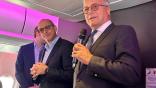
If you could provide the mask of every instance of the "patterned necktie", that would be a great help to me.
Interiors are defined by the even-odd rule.
[[[93,38],[94,36],[97,32],[97,30],[94,30],[90,35],[87,42],[86,46],[89,50],[93,44]],[[85,68],[87,66],[81,63],[80,64],[79,67],[80,65],[79,69],[83,69],[83,66]]]
[[[75,88],[76,84],[77,77],[80,70],[81,69],[82,71],[83,67],[86,67],[86,65],[84,65],[80,62],[78,62],[75,69],[74,74],[73,88]],[[93,43],[93,37],[97,31],[98,30],[94,30],[90,35],[86,45],[87,48],[90,49]]]
[[[39,54],[39,62],[42,62],[45,54],[46,48],[43,46],[40,51]]]
[[[86,45],[87,48],[90,49],[93,43],[93,38],[96,33],[97,33],[97,30],[95,30],[91,33]]]
[[[94,30],[90,35],[87,42],[86,46],[89,50],[93,44],[93,38],[94,36],[97,32],[97,30]],[[87,66],[85,65],[81,63],[80,62],[79,69],[79,70],[83,68],[81,67],[83,67]]]

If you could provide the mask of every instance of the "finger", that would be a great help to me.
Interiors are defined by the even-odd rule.
[[[31,77],[34,78],[38,76],[38,74],[35,74]]]
[[[43,65],[43,64],[44,63],[40,62],[39,61],[38,66]]]
[[[38,65],[34,64],[31,69],[32,70],[34,70],[38,67],[36,66]]]
[[[38,62],[37,65],[41,64],[43,62]]]
[[[73,50],[72,55],[78,54],[82,51],[74,51]]]
[[[35,67],[32,67],[30,70],[31,74],[32,73],[36,70]]]
[[[33,64],[33,67],[37,66],[35,65],[37,64]]]
[[[79,43],[78,43],[74,45],[76,48],[79,48],[83,46]]]
[[[78,46],[77,48],[76,43],[73,48],[73,52],[74,51],[78,50]]]
[[[79,58],[80,54],[80,51],[73,51],[72,53],[72,57],[77,58]]]
[[[77,43],[77,46],[81,47],[84,46],[83,44],[79,43]]]
[[[78,46],[74,46],[73,49],[73,51],[79,51],[83,49],[83,47]]]
[[[39,69],[42,64],[43,63],[38,62],[40,63],[35,64],[34,69]]]
[[[32,69],[34,68],[30,68],[30,71],[34,70]]]
[[[37,71],[33,70],[29,73],[33,75],[37,73],[35,72]]]

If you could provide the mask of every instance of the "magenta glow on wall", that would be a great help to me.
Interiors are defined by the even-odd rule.
[[[29,8],[25,8],[8,2],[4,1],[0,1],[0,33],[1,35],[5,35],[7,36],[19,38],[31,40],[33,39],[33,31],[40,19],[51,19],[58,28],[58,24],[59,18],[56,16],[49,15],[35,10]],[[26,20],[25,18],[26,15]]]

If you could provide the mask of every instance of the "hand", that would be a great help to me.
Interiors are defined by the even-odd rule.
[[[77,59],[84,64],[88,65],[93,55],[91,53],[88,48],[83,45],[79,43],[78,43],[76,44],[75,44],[73,48],[72,57],[76,58]]]
[[[30,73],[32,76],[32,78],[34,78],[38,76],[37,71],[38,67],[37,69],[37,64],[33,64],[32,68],[30,69]]]
[[[31,73],[33,78],[37,77],[36,76],[45,74],[45,72],[48,68],[48,66],[44,64],[39,62],[39,63],[33,65],[33,67],[31,69]]]
[[[42,63],[41,64],[40,62],[36,64],[37,68],[37,72],[36,73],[40,75],[46,74],[45,73],[48,68],[48,66],[46,64]]]

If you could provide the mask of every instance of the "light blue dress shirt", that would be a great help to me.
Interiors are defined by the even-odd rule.
[[[34,52],[35,56],[34,54],[35,58],[35,63],[39,62],[39,53],[41,49],[41,47],[38,47],[34,41]]]
[[[45,46],[46,49],[44,57],[42,63],[44,63],[45,64],[49,56],[49,55],[54,47],[54,46],[60,37],[58,36],[56,36],[53,41],[49,42],[49,46],[47,43]]]

